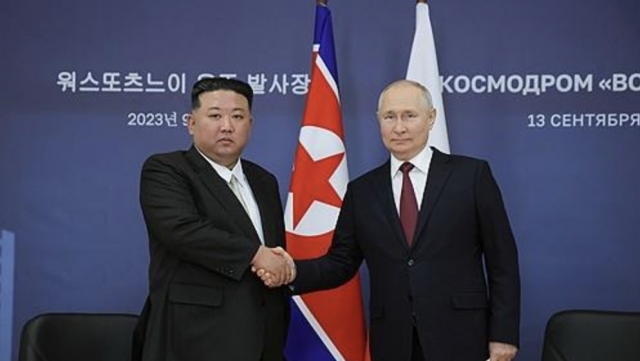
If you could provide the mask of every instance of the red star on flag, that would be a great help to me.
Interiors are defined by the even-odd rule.
[[[331,184],[329,180],[343,159],[345,154],[344,152],[315,161],[311,157],[303,145],[299,143],[298,150],[295,161],[295,168],[292,175],[291,190],[293,194],[293,223],[294,229],[315,200],[335,207],[340,208],[342,204],[342,199]]]

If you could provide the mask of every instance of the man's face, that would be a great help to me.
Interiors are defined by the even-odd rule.
[[[430,131],[435,121],[435,109],[429,106],[421,90],[408,84],[400,84],[389,89],[381,96],[378,112],[378,118],[383,142],[386,148],[399,160],[408,161],[419,153],[426,145]]]
[[[252,118],[247,99],[242,95],[229,90],[217,90],[199,94],[200,107],[191,111],[188,126],[189,132],[193,137],[194,143],[200,151],[217,163],[226,166],[233,166],[239,158],[248,140],[252,125]]]

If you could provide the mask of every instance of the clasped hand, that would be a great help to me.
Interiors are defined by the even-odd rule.
[[[272,288],[291,283],[296,278],[296,269],[295,264],[291,256],[281,247],[270,248],[261,245],[253,260],[251,270],[263,281],[265,285]]]

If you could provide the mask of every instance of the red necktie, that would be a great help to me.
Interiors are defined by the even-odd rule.
[[[402,189],[400,199],[400,218],[406,239],[407,242],[411,247],[417,223],[418,215],[418,206],[414,190],[408,173],[414,168],[414,165],[408,162],[406,162],[401,165],[400,169],[403,174]]]

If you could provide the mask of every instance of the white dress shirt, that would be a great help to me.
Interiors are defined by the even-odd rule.
[[[419,210],[421,206],[424,195],[428,174],[433,153],[432,149],[426,145],[425,148],[413,158],[408,161],[414,165],[414,168],[408,173],[411,180]],[[390,160],[390,164],[392,187],[396,208],[399,213],[399,208],[403,176],[400,166],[405,162],[398,159],[391,153]]]
[[[213,168],[222,179],[226,181],[228,186],[231,188],[230,184],[232,176],[235,176],[238,181],[239,190],[247,207],[247,212],[260,239],[261,243],[264,243],[264,236],[260,214],[258,206],[242,168],[242,162],[240,158],[231,170],[228,168],[213,161],[207,157],[198,149],[201,154]]]

